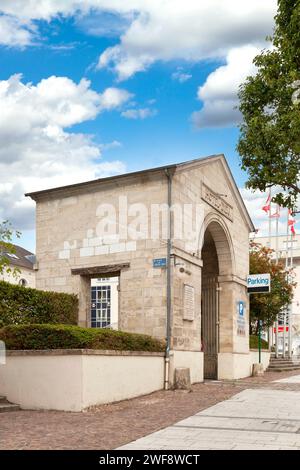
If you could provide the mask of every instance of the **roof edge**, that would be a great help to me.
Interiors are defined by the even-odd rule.
[[[179,163],[171,164],[166,165],[127,173],[86,181],[87,182],[76,183],[64,186],[57,187],[26,193],[25,192],[25,196],[30,198],[36,201],[40,197],[56,193],[56,192],[60,192],[71,189],[70,190],[94,185],[98,183],[104,183],[116,180],[138,176],[142,176],[150,173],[161,172],[167,170],[174,169],[188,165],[193,163],[202,162],[220,157],[226,158],[223,154],[216,154]]]

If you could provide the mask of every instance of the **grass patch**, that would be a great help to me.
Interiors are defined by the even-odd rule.
[[[249,341],[250,349],[258,349],[258,336],[252,335],[249,336]],[[262,339],[261,340],[261,348],[264,349],[269,349],[269,347],[268,342]]]

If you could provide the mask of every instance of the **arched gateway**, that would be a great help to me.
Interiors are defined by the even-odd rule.
[[[147,334],[163,339],[168,339],[166,355],[170,363],[168,381],[173,382],[175,367],[190,367],[192,382],[202,381],[203,377],[232,379],[249,375],[251,370],[248,331],[248,301],[246,282],[249,266],[249,234],[254,228],[223,154],[182,163],[38,192],[29,194],[37,203],[37,288],[65,292],[73,292],[79,296],[79,325],[94,327],[112,327],[127,331]],[[112,280],[116,280],[114,296]],[[196,232],[196,241],[190,236]]]
[[[223,304],[220,303],[220,295],[221,289],[219,280],[221,275],[231,275],[233,271],[233,266],[232,251],[228,237],[220,220],[218,220],[212,215],[205,220],[204,225],[204,235],[202,241],[201,257],[203,264],[201,275],[201,344],[204,355],[204,379],[218,379],[218,355],[220,351],[220,336],[223,333],[222,328],[226,328],[226,323],[225,319],[226,311]]]

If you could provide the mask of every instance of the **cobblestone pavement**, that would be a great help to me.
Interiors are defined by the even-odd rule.
[[[161,449],[200,450],[204,449],[217,450],[240,450],[244,449],[251,450],[300,450],[300,375],[296,375],[286,378],[282,378],[270,383],[265,380],[261,380],[255,383],[248,380],[245,382],[239,381],[239,386],[246,383],[252,387],[244,390],[228,399],[191,416],[157,432],[126,445],[120,448],[128,450],[139,449],[145,450],[149,449],[156,450]]]
[[[268,372],[261,378],[252,378],[235,381],[209,382],[193,385],[191,393],[179,391],[158,392],[145,396],[109,405],[103,405],[83,413],[79,413],[48,411],[21,411],[4,413],[0,414],[0,449],[113,449],[135,440],[166,427],[230,398],[246,389],[259,389],[263,391],[268,388],[277,391],[297,392],[300,398],[300,383],[295,382],[295,377],[293,383],[279,382],[269,383],[273,381],[297,376],[297,371],[287,373]]]

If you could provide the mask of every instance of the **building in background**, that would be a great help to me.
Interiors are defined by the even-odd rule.
[[[293,267],[294,280],[297,284],[294,293],[294,297],[290,307],[292,322],[292,349],[293,355],[300,355],[300,235],[289,236],[289,237],[282,235],[283,236],[259,237],[255,237],[255,242],[267,247],[269,247],[274,250],[273,258],[276,259],[276,248],[278,252],[278,258],[281,263],[290,267]],[[279,320],[279,349],[282,350],[283,338],[283,331],[284,327],[282,317]],[[287,348],[289,326],[286,324],[285,340]],[[272,343],[276,340],[272,334],[273,338]]]
[[[19,272],[15,276],[11,273],[4,272],[0,277],[0,279],[13,284],[17,284],[22,286],[27,287],[35,288],[35,272],[34,268],[35,260],[35,255],[27,250],[17,245],[14,245],[14,253],[11,253],[3,251],[3,255],[9,260],[11,268],[17,268]]]

